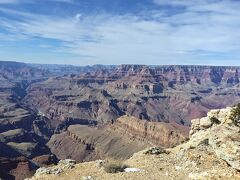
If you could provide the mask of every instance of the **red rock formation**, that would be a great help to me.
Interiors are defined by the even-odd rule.
[[[31,177],[34,173],[34,168],[30,161],[25,158],[26,157],[10,158],[0,157],[0,177],[4,179],[8,179],[10,180],[12,179],[21,180],[27,177]]]
[[[134,117],[123,116],[118,119],[113,127],[115,127],[121,131],[125,134],[127,133],[127,134],[135,139],[138,139],[152,144],[153,146],[172,147],[186,141],[186,140],[188,136],[187,130],[188,132],[188,128],[177,124],[162,123],[154,122],[150,122],[145,120],[141,120]]]
[[[61,123],[67,119],[71,121],[73,120],[81,122],[82,120],[95,121],[100,124],[102,124],[114,121],[124,114],[151,121],[164,122],[174,122],[181,124],[189,125],[192,118],[197,118],[206,114],[206,112],[213,108],[219,108],[234,104],[240,100],[237,90],[239,79],[239,68],[235,67],[186,66],[156,66],[152,67],[139,65],[122,65],[113,70],[102,70],[78,75],[52,78],[45,82],[32,85],[28,90],[28,94],[25,99],[26,103],[37,108],[43,112],[48,118],[56,120],[57,124]],[[217,100],[223,98],[220,96],[224,96],[224,101]]]
[[[81,125],[73,125],[69,127],[67,131],[62,133],[58,135],[54,135],[49,142],[48,145],[52,152],[57,155],[58,158],[61,159],[71,158],[79,162],[83,161],[87,161],[96,159],[113,158],[122,159],[126,159],[133,155],[134,152],[141,150],[149,146],[153,146],[172,147],[185,141],[188,135],[186,127],[175,124],[164,123],[150,122],[138,119],[134,117],[123,116],[117,120],[114,124],[99,128],[88,127]]]

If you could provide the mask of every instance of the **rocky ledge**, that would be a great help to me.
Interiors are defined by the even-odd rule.
[[[76,161],[70,159],[66,159],[64,160],[60,160],[57,165],[58,166],[50,167],[42,167],[37,170],[35,174],[37,175],[46,174],[52,174],[56,175],[61,173],[62,172],[67,169],[71,169],[75,167]]]
[[[116,180],[125,179],[200,179],[240,179],[240,127],[231,120],[232,108],[225,108],[227,109],[214,110],[210,111],[205,118],[191,120],[192,124],[189,141],[174,148],[167,149],[157,148],[152,148],[136,153],[129,159],[123,162],[126,165],[131,168],[140,169],[140,171],[132,172],[107,173],[101,164],[107,163],[105,161],[95,161],[77,164],[71,169],[65,169],[58,174],[53,173],[41,173],[37,172],[32,179],[51,179],[55,178],[60,179],[64,179],[68,178],[75,179],[112,179]]]
[[[240,170],[240,127],[234,124],[232,119],[231,121],[232,108],[229,108],[217,110],[213,110],[208,113],[206,117],[200,119],[196,119],[192,120],[192,125],[190,133],[191,138],[187,145],[191,147],[195,147],[202,143],[208,144],[219,158],[225,160],[229,165],[238,170]]]

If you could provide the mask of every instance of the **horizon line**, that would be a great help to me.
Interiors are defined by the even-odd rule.
[[[72,64],[68,64],[58,63],[60,64],[52,63],[40,63],[28,62],[12,60],[0,60],[0,64],[1,62],[18,63],[26,64],[37,65],[48,65],[65,66],[83,67],[91,66],[89,67],[96,66],[117,66],[128,65],[147,66],[151,67],[152,66],[194,66],[211,67],[240,67],[240,65],[222,65],[204,64],[130,64],[132,63],[126,64],[90,64],[84,65]]]

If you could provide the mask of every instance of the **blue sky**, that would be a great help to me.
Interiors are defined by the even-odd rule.
[[[195,64],[218,65],[240,65],[240,1],[236,0],[0,0],[0,60],[11,60],[38,63],[67,64],[83,65],[92,64],[150,64],[154,65],[163,64]]]

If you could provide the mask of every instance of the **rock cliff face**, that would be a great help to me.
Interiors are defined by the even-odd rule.
[[[122,133],[111,129],[111,127],[107,128],[101,129],[92,128],[81,125],[74,125],[69,127],[67,132],[62,133],[58,135],[54,135],[48,143],[48,145],[52,152],[60,159],[70,158],[75,160],[78,162],[109,158],[116,159],[126,159],[130,157],[134,152],[138,151],[150,146],[148,143],[138,140],[129,138],[127,135],[121,134]]]
[[[21,100],[26,94],[26,89],[31,83],[42,81],[47,79],[49,74],[47,71],[32,68],[23,63],[9,62],[0,62],[0,148],[0,178],[9,179],[22,179],[33,174],[35,169],[39,166],[44,164],[45,162],[41,161],[43,155],[50,157],[51,153],[49,149],[45,144],[52,134],[51,129],[48,123],[47,118],[39,117],[35,111],[29,108],[22,103]],[[34,162],[33,158],[38,158],[38,162]]]
[[[114,126],[117,129],[131,137],[138,139],[142,141],[147,142],[153,146],[157,145],[166,148],[175,146],[187,140],[188,134],[188,127],[182,126],[175,123],[171,124],[170,123],[156,122],[150,122],[145,120],[141,120],[134,117],[130,117],[125,115],[125,116],[120,117],[116,122]]]
[[[147,147],[155,145],[159,145],[163,147],[171,147],[186,141],[187,135],[185,127],[175,124],[164,123],[148,122],[147,121],[138,119],[134,117],[123,116],[117,120],[114,124],[99,128],[88,127],[83,125],[70,125],[66,132],[52,136],[52,137],[48,143],[48,145],[51,150],[59,159],[63,159],[70,158],[75,160],[78,162],[87,161],[95,159],[104,159],[108,158],[115,159],[126,159],[132,156],[136,152],[144,149]]]
[[[134,154],[131,158],[123,163],[126,164],[133,169],[138,171],[131,173],[127,171],[113,174],[105,172],[101,164],[108,163],[103,160],[99,166],[99,161],[76,164],[72,169],[64,170],[56,176],[54,173],[36,173],[30,180],[41,179],[46,180],[55,178],[62,179],[69,177],[73,179],[81,178],[84,179],[113,179],[117,180],[124,179],[138,179],[142,180],[147,179],[214,179],[240,179],[240,127],[233,123],[233,121],[230,117],[232,108],[227,108],[225,109],[213,110],[208,113],[206,117],[193,120],[190,135],[190,139],[189,141],[174,148],[166,149],[164,150],[160,148],[151,148]],[[56,169],[55,167],[48,170]]]
[[[3,115],[0,119],[0,170],[0,177],[4,179],[23,179],[26,177],[31,176],[35,169],[39,166],[45,165],[46,160],[41,161],[43,155],[51,157],[51,153],[49,149],[45,144],[48,140],[49,136],[47,135],[52,134],[50,130],[39,125],[35,125],[40,129],[40,132],[34,129],[34,124],[40,120],[47,128],[47,123],[40,119],[30,112],[19,107],[17,109],[14,105],[15,108],[13,108],[6,113],[3,113]],[[0,104],[0,111],[3,106],[10,105],[10,103],[5,103],[4,105]],[[54,161],[49,160],[48,163],[54,163]],[[38,161],[33,160],[37,157]]]

